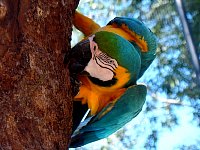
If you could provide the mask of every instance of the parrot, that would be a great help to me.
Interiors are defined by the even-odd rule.
[[[75,27],[83,33],[86,36],[70,50],[66,56],[65,62],[68,66],[69,69],[74,98],[73,103],[73,123],[70,147],[75,148],[107,137],[118,130],[138,115],[141,111],[146,99],[147,90],[146,85],[137,83],[137,80],[141,77],[151,64],[156,57],[157,39],[154,33],[142,22],[135,18],[121,17],[116,17],[105,26],[103,28],[91,19],[76,11],[74,16],[73,23]]]

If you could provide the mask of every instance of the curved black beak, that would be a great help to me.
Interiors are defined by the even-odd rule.
[[[78,43],[66,54],[65,58],[64,63],[67,64],[71,75],[71,73],[73,74],[77,74],[82,72],[90,60],[92,56],[90,48],[90,43],[88,39],[84,40]]]

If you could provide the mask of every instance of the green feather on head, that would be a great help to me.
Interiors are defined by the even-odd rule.
[[[134,37],[135,36],[139,36],[142,42],[143,40],[146,44],[146,46],[143,50],[141,47],[139,47],[137,42],[135,41],[130,41],[138,51],[141,56],[141,69],[138,78],[140,78],[150,65],[155,58],[156,57],[155,52],[156,54],[157,44],[157,39],[154,33],[148,28],[146,26],[143,22],[134,18],[120,17],[116,17],[107,24],[110,25],[114,25],[118,28],[120,28],[122,29]]]
[[[130,80],[127,85],[134,84],[135,84],[139,74],[141,67],[141,58],[139,54],[132,44],[130,42],[118,35],[113,33],[104,31],[100,31],[100,32],[95,33],[94,41],[97,43],[100,50],[116,60],[120,66],[121,66],[127,69],[131,75]]]

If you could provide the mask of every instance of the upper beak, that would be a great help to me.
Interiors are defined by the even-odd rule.
[[[92,56],[90,48],[90,43],[88,39],[84,40],[76,44],[68,53],[69,54],[66,54],[64,63],[69,65],[68,66],[70,73],[77,73],[75,74],[82,72],[87,65],[90,60]]]

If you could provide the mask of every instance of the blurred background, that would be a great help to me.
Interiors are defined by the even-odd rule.
[[[200,56],[200,0],[142,0],[80,0],[78,11],[91,18],[102,26],[104,26],[116,16],[134,17],[142,21],[156,34],[158,41],[157,57],[143,76],[138,82],[145,83],[148,87],[148,93],[146,102],[141,113],[134,119],[121,129],[114,134],[105,139],[92,143],[80,148],[76,148],[76,150],[161,150],[200,150],[200,68],[199,64]],[[72,45],[74,45],[83,38],[83,35],[74,28],[73,33]]]

